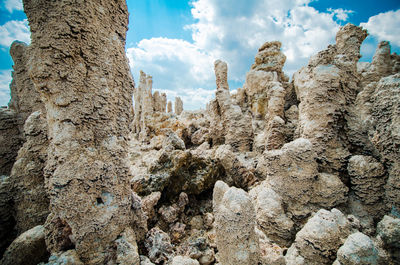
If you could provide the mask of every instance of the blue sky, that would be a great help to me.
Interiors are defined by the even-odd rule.
[[[393,52],[400,53],[400,0],[359,0],[355,1],[343,0],[232,0],[148,0],[132,1],[128,0],[128,7],[130,14],[130,21],[127,39],[127,54],[135,81],[137,81],[140,69],[153,76],[153,89],[166,92],[171,101],[177,96],[182,96],[185,109],[204,108],[206,103],[214,96],[215,82],[213,70],[213,61],[219,58],[228,62],[230,86],[232,90],[242,86],[246,73],[252,64],[258,48],[266,41],[278,40],[282,42],[282,49],[287,58],[284,70],[290,76],[301,67],[306,65],[310,56],[334,43],[335,35],[340,26],[349,22],[366,28],[370,34],[362,46],[362,61],[370,61],[379,40],[390,40]],[[9,100],[9,83],[11,79],[12,60],[9,55],[9,46],[14,39],[29,42],[29,33],[28,24],[20,0],[0,0],[0,105],[6,105]]]

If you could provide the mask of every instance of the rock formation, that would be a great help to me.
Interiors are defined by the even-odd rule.
[[[32,32],[32,42],[29,48],[30,57],[29,74],[46,107],[50,144],[45,172],[50,200],[50,214],[45,224],[46,244],[49,251],[54,252],[75,248],[82,261],[89,264],[102,264],[113,257],[112,245],[118,237],[132,221],[131,192],[129,188],[129,172],[127,162],[127,137],[130,131],[130,124],[133,118],[132,105],[133,82],[125,54],[125,37],[128,21],[128,14],[125,1],[108,2],[99,4],[92,1],[78,2],[68,2],[68,9],[62,2],[32,1],[26,0],[24,6]]]
[[[167,97],[165,93],[160,94],[157,90],[153,95],[153,101],[154,111],[161,112],[166,112]]]
[[[348,24],[338,31],[335,44],[312,57],[307,65],[295,73],[291,82],[282,70],[286,59],[279,42],[269,41],[260,47],[242,88],[230,94],[227,79],[227,64],[219,60],[215,61],[216,93],[206,110],[184,111],[179,96],[175,100],[175,114],[165,93],[152,92],[152,77],[141,71],[138,87],[134,87],[124,49],[128,15],[125,1],[64,1],[24,0],[24,7],[33,33],[30,47],[16,41],[10,49],[15,62],[10,107],[0,109],[1,173],[0,192],[0,251],[7,249],[1,259],[0,264],[22,263],[73,264],[222,264],[273,264],[399,264],[400,216],[399,104],[400,56],[391,53],[388,42],[380,43],[371,63],[358,63],[360,46],[368,33],[361,28]]]
[[[172,113],[173,112],[172,107],[172,102],[170,101],[168,101],[167,106],[167,111],[168,113]]]
[[[176,97],[175,100],[175,113],[176,115],[180,115],[182,113],[183,109],[183,103],[180,97]]]
[[[249,196],[245,191],[233,187],[229,188],[224,182],[218,181],[215,185],[213,196],[213,206],[215,218],[216,240],[217,247],[219,250],[219,261],[223,264],[257,264],[259,260],[259,247],[258,239],[255,233],[256,217],[254,209]]]
[[[216,99],[211,102],[209,110],[210,113],[213,117],[211,125],[211,130],[215,131],[215,135],[213,135],[213,143],[218,144],[225,143],[231,145],[235,151],[250,151],[252,148],[253,135],[252,128],[247,125],[251,123],[251,118],[248,113],[243,113],[241,107],[233,103],[229,91],[229,86],[227,80],[227,63],[218,60],[214,63],[214,67],[216,78],[217,89],[216,94]]]
[[[0,265],[19,264],[35,265],[41,262],[46,260],[48,256],[48,252],[46,251],[44,226],[37,226],[20,235],[7,249],[0,261]]]
[[[47,159],[48,144],[47,133],[47,124],[44,115],[39,111],[31,114],[25,122],[25,133],[26,141],[23,146],[19,151],[18,155],[10,176],[10,180],[12,187],[12,195],[14,207],[14,218],[16,222],[15,228],[19,234],[45,222],[49,211],[49,201],[47,192],[45,186],[44,172],[45,162]]]

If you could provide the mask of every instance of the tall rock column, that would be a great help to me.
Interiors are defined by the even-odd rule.
[[[243,112],[239,105],[233,104],[229,90],[229,87],[227,79],[227,74],[228,68],[225,62],[218,60],[214,62],[214,68],[216,79],[217,90],[216,91],[216,98],[211,104],[209,111],[212,116],[211,129],[216,136],[213,138],[222,138],[224,143],[231,145],[235,151],[241,151],[243,152],[252,150],[253,138],[253,132],[252,127],[248,125],[251,124],[251,118],[248,114]],[[216,143],[219,141],[213,141]]]
[[[300,102],[299,107],[299,130],[301,137],[310,139],[319,157],[320,167],[321,171],[334,173],[344,171],[346,168],[347,159],[350,155],[349,144],[345,134],[347,125],[347,119],[348,107],[355,99],[358,88],[358,83],[359,79],[356,67],[361,54],[359,52],[362,41],[367,37],[367,32],[361,28],[348,23],[338,31],[336,38],[336,44],[321,52],[311,58],[307,67],[304,67],[296,73],[293,78],[297,96]]]
[[[99,0],[76,1],[68,0],[62,1],[24,0],[24,8],[28,18],[32,34],[31,38],[29,74],[46,107],[50,144],[45,172],[50,201],[50,214],[46,222],[46,245],[53,252],[75,247],[80,258],[87,264],[104,264],[115,256],[114,241],[132,221],[132,205],[127,158],[127,139],[132,118],[132,95],[134,87],[124,49],[128,20],[127,6],[124,0],[109,1]]]
[[[175,97],[175,112],[178,116],[179,115],[183,112],[183,102],[180,97]]]

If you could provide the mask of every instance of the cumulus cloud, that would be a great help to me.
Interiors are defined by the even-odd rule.
[[[157,38],[141,40],[136,47],[127,49],[127,55],[130,62],[130,66],[136,80],[139,80],[138,75],[140,70],[153,76],[153,85],[154,89],[163,90],[168,91],[168,95],[172,100],[176,95],[180,95],[184,101],[185,107],[189,108],[191,103],[195,104],[190,108],[197,108],[204,105],[205,93],[203,87],[212,84],[214,79],[213,70],[213,58],[208,54],[189,42],[179,39]],[[193,96],[192,90],[198,93]]]
[[[6,22],[5,24],[0,26],[0,46],[6,47],[10,47],[11,43],[15,40],[24,41],[22,42],[30,43],[30,32],[28,24],[27,19],[25,19],[21,21],[17,20],[14,20]]]
[[[10,99],[10,90],[9,86],[11,82],[12,79],[11,74],[11,69],[9,70],[0,70],[0,106],[6,106],[8,103]]]
[[[22,0],[6,0],[4,4],[6,9],[11,13],[15,10],[20,11],[24,10],[23,9],[23,7]]]
[[[341,24],[345,22],[352,11],[341,9],[330,9],[325,12],[321,12],[308,5],[311,0],[237,0],[233,5],[231,0],[194,0],[191,12],[195,22],[184,29],[192,31],[192,42],[182,40],[161,38],[146,39],[139,42],[137,46],[127,50],[133,72],[136,80],[140,69],[153,76],[154,87],[182,96],[186,109],[192,102],[195,106],[188,108],[198,108],[200,103],[214,94],[208,90],[215,90],[215,80],[213,72],[213,61],[217,59],[225,60],[228,64],[228,78],[232,84],[242,84],[259,48],[264,42],[278,40],[282,42],[282,49],[287,58],[284,70],[290,76],[301,67],[307,64],[310,56],[325,48],[330,44],[335,42],[335,36]],[[235,85],[230,89],[237,89]],[[192,90],[198,92],[188,93]],[[202,102],[203,108],[206,102]]]
[[[350,13],[351,14],[355,12],[351,10],[346,10],[341,8],[337,9],[334,9],[330,8],[326,11],[333,13],[337,20],[342,21],[346,21],[348,18]]]
[[[395,45],[400,46],[400,9],[394,11],[390,11],[383,13],[370,17],[367,23],[361,23],[360,26],[366,28],[370,34],[378,38],[379,41],[385,40],[389,41]]]
[[[205,109],[206,104],[212,99],[215,98],[215,91],[210,89],[198,88],[186,88],[177,90],[165,89],[155,89],[162,93],[166,93],[168,101],[175,102],[175,97],[179,96],[182,100],[184,105],[184,110]]]
[[[246,72],[251,64],[258,48],[266,41],[278,40],[282,42],[282,48],[287,57],[286,70],[290,75],[301,66],[306,64],[309,56],[326,47],[329,43],[333,43],[335,34],[340,25],[336,22],[338,15],[341,19],[345,19],[344,14],[351,12],[343,10],[331,10],[327,12],[319,12],[315,9],[307,5],[310,1],[294,0],[246,0],[236,1],[234,5],[228,0],[199,0],[193,3],[192,15],[198,21],[188,27],[193,30],[193,38],[195,45],[213,55],[226,61],[232,70],[232,78],[236,80],[243,80]]]

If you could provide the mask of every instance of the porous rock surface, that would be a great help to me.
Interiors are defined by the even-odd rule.
[[[0,195],[0,248],[9,248],[3,258],[11,257],[16,247],[30,245],[30,239],[25,236],[40,227],[41,250],[49,250],[41,264],[249,264],[397,264],[399,260],[399,210],[400,202],[399,119],[400,57],[391,53],[389,42],[380,42],[371,63],[359,63],[361,43],[368,34],[362,28],[349,24],[338,30],[335,43],[317,54],[290,79],[282,70],[286,59],[279,41],[268,41],[260,47],[243,86],[234,93],[229,92],[226,62],[215,61],[216,95],[204,110],[184,111],[179,96],[175,100],[175,110],[165,94],[152,90],[152,76],[141,71],[138,87],[134,86],[125,54],[125,37],[128,15],[125,1],[24,1],[24,6],[32,32],[32,43],[28,46],[16,41],[11,50],[15,62],[10,107],[0,109],[1,170]],[[21,247],[27,257],[32,249]]]
[[[128,14],[125,1],[106,2],[84,1],[49,2],[26,0],[23,5],[32,31],[30,48],[29,74],[35,87],[45,105],[49,137],[49,148],[45,171],[50,202],[50,214],[45,224],[46,244],[49,251],[54,252],[75,248],[82,261],[89,264],[101,264],[113,256],[112,246],[117,238],[132,221],[131,194],[129,186],[129,171],[127,161],[127,140],[133,115],[132,95],[134,87],[125,53],[125,37],[128,21]]]
[[[258,239],[255,232],[256,218],[254,207],[251,202],[250,197],[245,191],[234,187],[230,187],[222,181],[218,181],[215,185],[213,196],[213,205],[215,220],[214,224],[216,232],[216,243],[219,250],[219,261],[223,264],[257,264],[259,259],[259,246]]]

